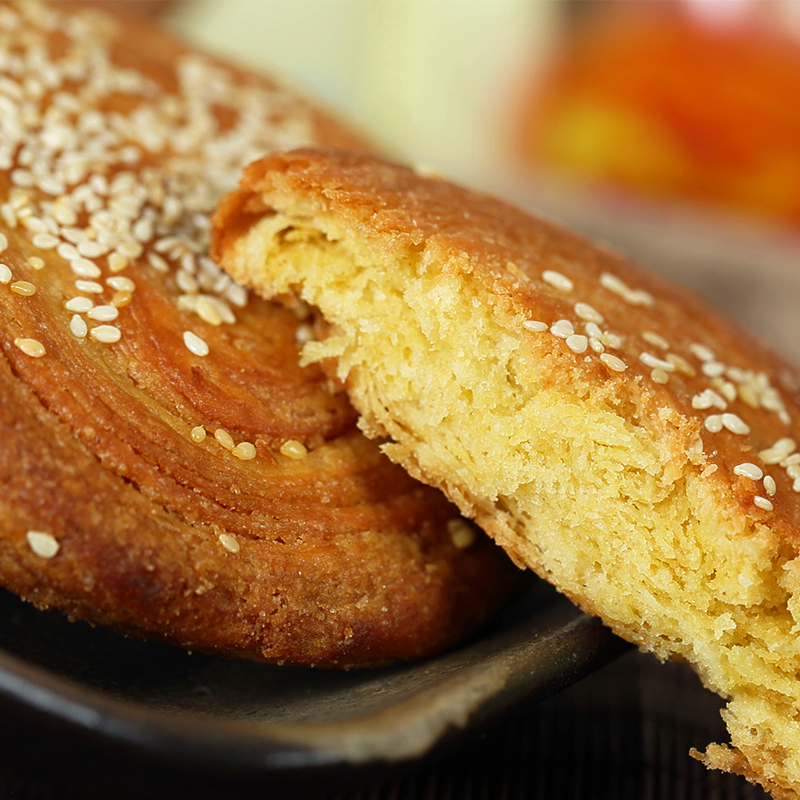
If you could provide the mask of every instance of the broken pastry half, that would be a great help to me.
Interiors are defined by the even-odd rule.
[[[625,259],[499,201],[368,155],[306,150],[266,157],[247,168],[239,189],[225,199],[215,219],[214,251],[226,270],[267,297],[295,295],[319,310],[327,325],[303,349],[303,364],[320,364],[345,384],[367,434],[391,439],[382,449],[415,476],[441,489],[500,543],[517,563],[534,570],[625,638],[663,659],[684,659],[728,702],[723,714],[731,736],[731,745],[712,744],[700,758],[709,766],[740,773],[783,799],[800,793],[800,451],[799,372],[724,319],[703,301],[636,268]]]
[[[357,430],[355,411],[319,368],[298,366],[299,344],[311,330],[302,308],[288,309],[257,299],[223,273],[208,256],[209,215],[221,195],[235,186],[243,165],[265,150],[311,142],[354,144],[357,139],[326,116],[280,87],[207,58],[143,24],[64,6],[26,2],[0,5],[0,130],[0,584],[36,604],[129,633],[214,653],[278,662],[345,667],[419,657],[447,647],[474,630],[503,601],[513,567],[499,548],[468,525],[439,493],[413,480]]]

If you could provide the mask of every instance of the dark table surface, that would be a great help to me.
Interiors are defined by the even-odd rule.
[[[711,741],[725,741],[725,731],[719,716],[720,703],[684,665],[662,663],[632,650],[574,686],[540,704],[517,709],[444,754],[410,765],[372,774],[336,775],[317,787],[294,791],[261,783],[242,785],[234,776],[212,779],[158,768],[151,764],[119,761],[102,752],[81,752],[66,741],[49,741],[25,729],[24,720],[4,720],[0,725],[0,797],[4,800],[93,800],[109,798],[229,798],[233,800],[303,798],[310,800],[570,800],[757,800],[768,796],[739,777],[708,770],[687,755],[691,746],[701,749]]]

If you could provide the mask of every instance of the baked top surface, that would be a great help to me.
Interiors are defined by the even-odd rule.
[[[438,493],[414,482],[357,431],[351,405],[319,369],[298,367],[299,342],[309,332],[304,314],[260,301],[235,284],[208,258],[208,217],[220,195],[234,185],[243,164],[267,150],[307,142],[354,144],[357,138],[285,90],[190,51],[154,28],[93,13],[68,13],[59,7],[27,3],[0,7],[0,54],[6,66],[0,85],[0,297],[0,423],[4,444],[0,454],[0,581],[39,606],[58,606],[71,615],[204,650],[270,660],[342,666],[416,657],[446,646],[479,623],[500,600],[509,569],[499,551],[479,536],[472,547],[456,547],[447,527],[458,514]]]

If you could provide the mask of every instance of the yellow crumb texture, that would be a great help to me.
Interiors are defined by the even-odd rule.
[[[794,548],[773,533],[768,522],[731,501],[724,483],[705,455],[689,458],[700,427],[696,420],[657,407],[656,396],[645,382],[631,380],[623,392],[616,372],[612,383],[582,377],[579,357],[562,360],[563,343],[552,335],[526,332],[512,302],[465,278],[471,265],[450,256],[444,269],[435,247],[391,248],[326,216],[274,213],[256,222],[227,253],[226,268],[270,296],[295,291],[332,325],[327,339],[307,343],[302,354],[307,363],[334,358],[338,377],[345,382],[367,432],[389,436],[385,451],[414,475],[441,488],[501,544],[519,564],[533,568],[624,637],[662,658],[689,661],[708,686],[729,701],[724,713],[732,746],[712,745],[702,758],[708,766],[735,771],[765,786],[776,797],[797,797],[800,787],[800,568]]]

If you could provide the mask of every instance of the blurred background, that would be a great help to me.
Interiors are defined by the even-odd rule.
[[[800,0],[186,0],[167,5],[164,23],[189,40],[233,60],[269,72],[329,106],[396,158],[438,169],[449,178],[498,194],[619,247],[633,258],[699,290],[800,364]]]

